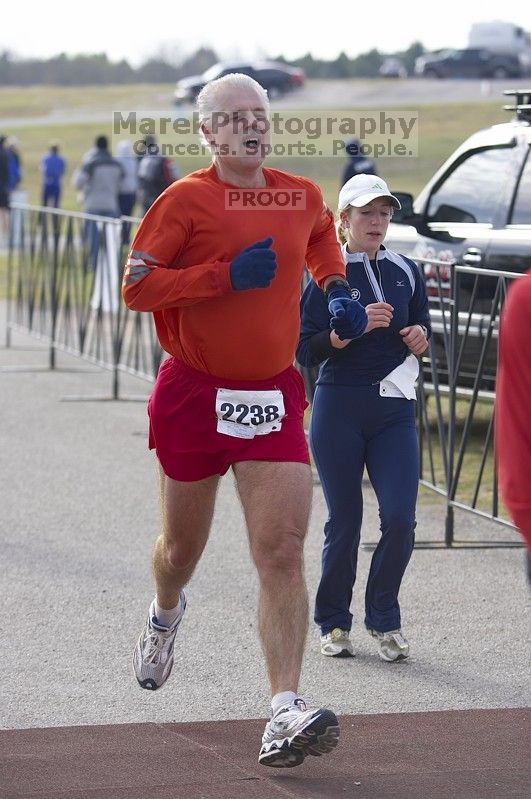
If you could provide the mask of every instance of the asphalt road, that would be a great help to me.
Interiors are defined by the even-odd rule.
[[[146,413],[144,401],[108,402],[112,374],[62,354],[57,372],[47,371],[47,353],[40,342],[15,333],[11,349],[0,348],[0,390],[2,398],[0,485],[2,579],[0,583],[0,633],[3,674],[0,686],[0,729],[74,725],[263,718],[268,712],[268,691],[256,626],[257,579],[250,564],[242,516],[230,473],[221,482],[211,538],[188,591],[188,609],[179,634],[174,674],[165,689],[155,693],[139,690],[131,670],[131,654],[152,597],[149,557],[158,524],[155,458],[146,450]],[[328,704],[339,713],[376,713],[483,708],[516,708],[528,703],[530,689],[524,610],[528,596],[522,549],[482,548],[479,541],[519,541],[517,534],[473,516],[456,514],[456,536],[476,545],[465,549],[416,549],[401,592],[404,629],[411,643],[412,656],[402,664],[383,664],[362,624],[363,591],[372,552],[362,549],[354,601],[356,658],[334,661],[319,655],[317,630],[311,623],[301,689],[310,702]],[[305,560],[311,600],[317,586],[325,506],[320,486],[316,485]],[[441,541],[444,536],[444,507],[436,499],[418,505],[418,541]],[[363,541],[374,541],[378,534],[378,513],[371,490],[367,486]],[[130,378],[125,393],[147,396],[150,385]]]
[[[391,80],[308,81],[301,90],[272,101],[272,109],[292,109],[377,107],[383,109],[406,107],[414,111],[421,105],[437,103],[474,103],[491,100],[504,104],[503,91],[507,88],[529,87],[531,78],[524,80],[423,80],[411,78],[404,80]],[[0,118],[0,128],[4,129],[97,122],[109,122],[115,107],[102,105],[97,109],[87,110],[85,106],[75,107],[66,112],[62,109],[56,109],[48,114],[39,116]],[[186,116],[194,109],[191,105],[184,105],[176,109],[170,96],[165,100],[159,96],[151,108],[135,109],[139,117],[153,117],[177,115]]]
[[[309,81],[301,91],[275,101],[274,105],[280,107],[318,108],[323,107],[349,108],[353,106],[366,107],[384,107],[402,106],[415,108],[419,105],[438,103],[480,102],[484,101],[502,99],[504,89],[526,87],[531,83],[531,79],[510,81],[504,80],[440,80],[411,78],[403,80],[397,80]]]

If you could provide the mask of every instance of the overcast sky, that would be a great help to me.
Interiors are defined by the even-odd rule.
[[[531,2],[527,0],[470,0],[446,0],[440,4],[419,0],[375,0],[362,2],[339,0],[333,3],[281,0],[257,3],[222,0],[181,0],[150,2],[135,0],[125,3],[108,0],[93,0],[83,3],[54,0],[21,0],[10,3],[4,14],[0,34],[0,48],[22,56],[50,56],[63,51],[70,54],[104,52],[113,60],[125,58],[135,66],[151,55],[162,53],[179,61],[202,45],[210,46],[223,58],[245,58],[283,55],[290,60],[311,51],[313,57],[333,59],[343,50],[351,57],[375,47],[384,53],[405,49],[416,39],[429,49],[466,46],[468,33],[471,23],[499,19],[519,24],[527,30],[531,29]]]

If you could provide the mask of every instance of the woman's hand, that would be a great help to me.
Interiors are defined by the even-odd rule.
[[[365,334],[376,328],[384,328],[389,326],[393,316],[394,307],[389,304],[384,302],[378,302],[376,303],[368,304],[365,308],[367,315],[368,323],[363,334]]]
[[[399,332],[402,337],[404,342],[411,352],[416,355],[422,355],[428,347],[428,342],[423,329],[420,325],[409,326],[402,328]]]

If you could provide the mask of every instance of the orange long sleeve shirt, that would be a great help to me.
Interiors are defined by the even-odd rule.
[[[500,328],[498,369],[496,385],[496,410],[495,417],[497,453],[500,491],[504,502],[514,522],[518,527],[526,541],[529,553],[531,554],[531,416],[529,409],[531,400],[531,363],[529,349],[531,330],[531,271],[524,277],[514,281],[509,289],[506,301],[502,310]]]
[[[263,197],[259,207],[241,207],[241,202],[229,204],[229,191],[246,191],[221,182],[213,165],[197,171],[172,184],[147,212],[134,239],[124,274],[123,295],[126,305],[134,310],[153,312],[159,339],[164,349],[194,368],[217,376],[236,379],[264,379],[279,373],[293,363],[300,327],[299,304],[304,263],[314,279],[321,287],[328,276],[345,274],[345,267],[336,236],[333,215],[325,205],[319,188],[310,180],[272,169],[263,169],[267,184]],[[230,262],[246,247],[269,236],[273,237],[272,249],[277,253],[277,273],[268,288],[233,291],[230,279]],[[293,203],[283,204],[288,196],[294,196]],[[279,200],[267,204],[268,195]]]

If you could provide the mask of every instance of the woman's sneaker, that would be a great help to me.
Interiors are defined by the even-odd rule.
[[[292,703],[280,708],[266,725],[262,740],[262,745],[259,756],[259,761],[262,765],[280,768],[290,768],[301,764],[307,755],[320,756],[329,752],[337,745],[339,738],[339,725],[336,715],[330,709],[307,710],[304,700],[298,698]]]
[[[368,629],[369,634],[377,639],[378,643],[378,653],[381,659],[385,661],[390,662],[406,659],[409,655],[410,647],[408,641],[402,633],[401,629],[385,632],[380,632],[372,629]]]
[[[320,641],[321,654],[326,656],[337,657],[354,657],[354,651],[352,643],[349,636],[349,631],[338,628],[334,628],[332,631],[321,636]]]
[[[185,611],[186,605],[185,593],[181,591],[179,599],[179,614],[171,628],[159,624],[154,612],[154,602],[150,607],[147,621],[139,639],[133,654],[133,667],[136,678],[141,687],[148,690],[156,690],[163,685],[171,673],[174,657],[174,645],[176,633]]]

